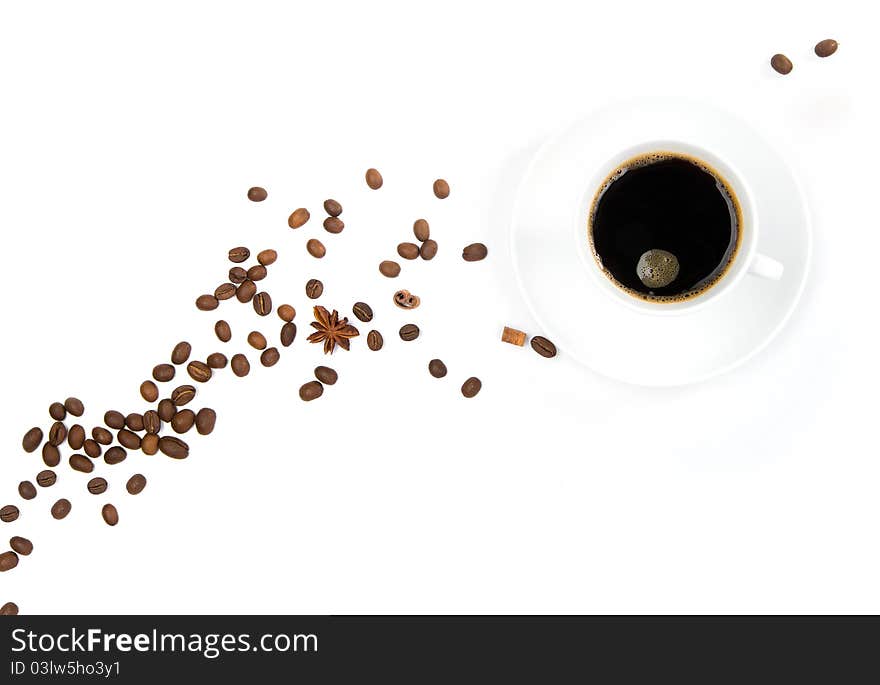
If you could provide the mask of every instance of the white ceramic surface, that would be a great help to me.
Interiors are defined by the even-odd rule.
[[[809,210],[799,183],[782,158],[748,125],[724,111],[696,101],[680,98],[639,98],[616,103],[588,115],[546,143],[537,153],[521,183],[513,213],[511,247],[515,272],[525,300],[543,331],[561,350],[601,374],[629,383],[652,386],[675,386],[701,381],[738,366],[768,344],[789,318],[801,294],[808,273],[812,244]],[[609,296],[589,269],[585,209],[595,189],[597,175],[622,153],[649,141],[678,141],[710,151],[732,165],[748,186],[761,231],[755,248],[786,266],[780,281],[748,276],[739,280],[721,296],[709,299],[704,305],[673,317],[652,316]]]

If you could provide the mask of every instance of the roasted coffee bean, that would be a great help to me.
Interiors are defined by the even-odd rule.
[[[176,433],[181,434],[190,430],[194,424],[195,419],[195,415],[193,411],[187,408],[179,411],[177,413],[171,421],[171,427]]]
[[[158,452],[159,436],[156,434],[146,434],[141,441],[141,451],[146,455],[154,455]]]
[[[288,224],[291,229],[297,229],[304,225],[310,219],[310,214],[308,210],[304,208],[299,208],[290,214],[288,220]]]
[[[213,295],[207,294],[203,294],[196,299],[196,306],[199,310],[206,311],[211,311],[216,309],[219,305],[218,299]]]
[[[272,367],[280,360],[280,353],[276,347],[270,347],[263,351],[260,357],[261,364],[265,367]]]
[[[241,267],[237,266],[231,268],[228,273],[228,278],[230,282],[236,285],[240,284],[247,279],[247,273],[245,269]]]
[[[187,443],[180,439],[172,436],[162,436],[159,441],[159,448],[162,453],[170,458],[181,459],[188,457],[189,451],[189,447]]]
[[[385,260],[380,263],[379,268],[380,273],[384,276],[391,278],[397,277],[400,273],[401,268],[399,264],[390,260]]]
[[[89,473],[93,471],[94,465],[92,461],[84,455],[78,454],[74,454],[69,457],[69,465],[74,470],[85,473]]]
[[[248,269],[247,274],[248,279],[256,282],[265,279],[268,273],[266,267],[262,265],[254,265]]]
[[[18,605],[13,602],[5,602],[0,609],[0,615],[5,616],[13,616],[19,614],[19,609]]]
[[[162,423],[157,411],[153,410],[149,410],[144,413],[143,419],[144,423],[144,430],[149,434],[157,434],[161,431]]]
[[[83,449],[87,456],[93,459],[100,457],[102,450],[101,446],[95,440],[91,439],[86,439],[84,442]]]
[[[104,461],[109,465],[115,465],[120,463],[126,459],[127,455],[126,450],[118,446],[113,446],[107,450],[107,451],[104,455]],[[140,446],[140,440],[138,440],[138,445],[135,447],[129,447],[129,449],[138,449]]]
[[[50,487],[55,484],[57,477],[54,471],[50,470],[43,470],[37,474],[35,480],[40,487]]]
[[[424,260],[431,260],[436,256],[438,249],[438,245],[436,241],[432,239],[425,240],[419,249],[420,256]]]
[[[273,249],[265,249],[258,253],[257,258],[258,262],[263,266],[268,266],[274,263],[277,259],[277,252]]]
[[[782,54],[774,54],[770,61],[771,67],[777,72],[783,75],[789,74],[793,68],[793,64],[789,58]]]
[[[211,379],[213,373],[211,368],[203,362],[199,361],[191,361],[187,367],[187,372],[194,381],[202,383],[206,382]]]
[[[247,195],[248,199],[253,202],[262,202],[267,198],[268,194],[264,188],[260,187],[252,187],[248,190]]]
[[[236,292],[236,298],[242,303],[249,303],[257,293],[257,288],[254,282],[248,279],[247,279],[239,285]]]
[[[92,438],[101,445],[109,445],[112,443],[113,437],[111,432],[105,428],[101,427],[94,427],[92,430]]]
[[[85,441],[86,434],[84,428],[78,424],[74,424],[68,432],[67,438],[69,447],[74,450],[82,449]]]
[[[480,379],[473,377],[469,377],[463,384],[461,388],[462,395],[467,398],[474,398],[480,391],[482,385]]]
[[[25,451],[30,453],[34,452],[41,443],[43,439],[43,431],[38,427],[33,427],[26,432],[22,440],[22,446]]]
[[[271,297],[268,292],[258,292],[253,299],[253,307],[255,312],[260,316],[268,316],[272,311],[273,307]]]
[[[300,398],[304,401],[311,401],[320,397],[323,393],[323,385],[317,381],[310,381],[301,386],[299,393]]]
[[[488,253],[487,247],[481,243],[473,243],[463,248],[462,256],[465,261],[470,262],[480,261],[486,257]]]
[[[447,368],[443,361],[439,359],[432,359],[429,363],[428,368],[431,375],[436,378],[444,378],[447,374]]]
[[[206,364],[213,369],[222,369],[226,367],[228,363],[227,357],[222,353],[216,352],[210,354],[206,359]]]
[[[147,483],[146,477],[141,474],[133,474],[126,483],[126,489],[129,494],[136,495],[143,491]]]
[[[280,336],[281,344],[286,347],[288,347],[294,342],[297,332],[297,328],[295,324],[289,321],[282,326]]]
[[[234,374],[239,377],[247,376],[250,370],[250,365],[246,356],[242,354],[235,354],[231,359],[230,365]]]
[[[158,404],[157,409],[160,419],[164,422],[170,422],[177,410],[175,403],[172,399],[164,398]],[[183,387],[193,387],[191,386],[180,386]]]
[[[49,414],[52,419],[56,421],[63,421],[66,417],[67,412],[63,404],[59,402],[55,402],[50,405],[49,410]]]
[[[418,338],[420,333],[420,330],[418,326],[414,324],[406,324],[400,328],[399,333],[401,340],[406,341],[412,341]]]
[[[379,331],[375,330],[371,330],[367,336],[367,343],[370,350],[375,351],[381,350],[384,344],[383,337]]]
[[[229,260],[234,263],[241,263],[247,260],[250,255],[250,251],[247,247],[239,246],[241,247],[236,247],[229,250],[228,255]]]
[[[367,303],[361,302],[356,302],[353,306],[352,311],[355,317],[362,322],[368,322],[372,320],[374,315],[371,307]]]
[[[115,410],[109,410],[104,415],[104,423],[110,428],[117,430],[123,428],[125,424],[125,419],[123,414]]]
[[[74,397],[70,397],[65,400],[64,405],[67,413],[75,417],[79,417],[83,415],[84,411],[84,406],[81,400]]]
[[[216,419],[216,413],[213,409],[207,408],[201,408],[197,414],[196,413],[195,424],[197,431],[200,435],[207,435],[214,431]]]
[[[323,283],[317,279],[310,279],[306,284],[305,289],[306,295],[311,299],[317,299],[323,294]]]
[[[313,238],[309,240],[306,245],[308,253],[312,256],[319,259],[324,257],[326,253],[326,248],[321,241]]]
[[[57,520],[63,519],[71,512],[71,505],[70,501],[64,498],[61,498],[54,503],[51,508],[51,516]]]
[[[5,572],[14,568],[18,565],[19,557],[14,551],[7,551],[0,554],[0,572]]]
[[[53,423],[49,430],[48,437],[48,442],[54,446],[59,446],[64,443],[67,436],[67,428],[62,422],[58,421]]]
[[[36,489],[32,482],[28,481],[23,481],[19,483],[18,490],[20,497],[26,500],[30,500],[36,497],[37,493]]]
[[[45,464],[51,467],[57,466],[60,461],[60,452],[58,447],[54,446],[47,442],[44,445],[42,451],[42,457]]]
[[[550,358],[555,357],[557,353],[556,346],[549,340],[541,336],[536,336],[531,339],[530,344],[533,350],[543,357]]]
[[[126,416],[126,427],[130,430],[136,432],[140,432],[144,430],[144,424],[143,415],[139,413],[133,412]]]
[[[173,349],[171,355],[171,362],[176,365],[184,364],[188,360],[191,353],[191,343],[184,341],[180,341]]]
[[[416,259],[420,253],[420,249],[418,245],[410,242],[403,242],[397,245],[397,251],[400,256],[405,259],[412,260]]]
[[[224,301],[232,298],[236,294],[237,290],[236,286],[230,282],[229,282],[218,285],[214,292],[214,297],[219,301]]]
[[[323,223],[323,226],[326,231],[332,234],[340,234],[344,229],[345,223],[337,217],[330,216],[325,219]]]
[[[4,505],[0,510],[0,520],[7,523],[12,522],[18,519],[20,513],[18,508],[14,505]]]
[[[215,333],[219,340],[223,342],[229,342],[232,336],[230,325],[224,320],[221,320],[216,322],[215,327]]]
[[[833,39],[825,39],[816,44],[814,50],[816,55],[823,58],[833,55],[838,50],[838,42]]]
[[[114,526],[118,524],[119,520],[118,512],[115,506],[109,503],[102,506],[102,517],[106,524],[110,526]]]
[[[383,184],[383,179],[379,171],[374,168],[369,168],[365,174],[365,179],[368,186],[369,187],[374,190],[381,188]]]
[[[288,304],[284,304],[278,307],[277,311],[279,318],[286,322],[291,322],[295,318],[296,314],[295,308]]]
[[[95,477],[88,481],[87,485],[87,489],[89,493],[97,495],[98,494],[103,494],[107,490],[108,484],[106,480],[102,477]]]
[[[315,377],[325,385],[334,385],[338,379],[338,373],[333,369],[326,366],[319,366],[314,369]]]
[[[33,544],[29,539],[19,536],[14,536],[10,538],[9,544],[12,550],[20,555],[26,556],[31,554],[33,550]]]
[[[393,299],[394,304],[399,307],[405,309],[416,309],[420,304],[420,297],[413,295],[407,290],[399,290],[394,294]]]
[[[159,382],[167,382],[173,379],[176,372],[175,367],[170,364],[163,363],[155,366],[152,373],[152,377]]]
[[[151,403],[157,401],[159,394],[158,388],[154,382],[146,379],[140,386],[140,394],[144,400]]]
[[[135,450],[140,448],[141,438],[137,435],[129,430],[123,429],[117,432],[117,441],[124,447],[128,449]],[[108,452],[112,450],[112,447]]]
[[[428,222],[424,219],[417,219],[413,225],[413,231],[416,238],[419,242],[424,242],[430,238],[430,230]]]
[[[436,179],[433,184],[433,191],[436,197],[440,199],[444,199],[448,197],[450,193],[450,188],[448,182],[443,179]]]
[[[343,209],[340,203],[333,199],[326,199],[323,204],[324,209],[327,214],[332,217],[338,217],[342,213]]]

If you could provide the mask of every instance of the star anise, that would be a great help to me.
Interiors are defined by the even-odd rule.
[[[338,311],[334,310],[331,315],[324,306],[315,306],[313,311],[316,320],[310,325],[317,330],[308,337],[308,341],[314,343],[324,342],[324,354],[331,354],[337,345],[348,351],[350,347],[350,339],[359,335],[358,329],[348,323],[348,319],[344,317],[340,319]]]

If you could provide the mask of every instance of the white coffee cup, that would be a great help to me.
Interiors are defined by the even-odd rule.
[[[658,140],[641,143],[621,151],[598,168],[585,189],[574,218],[574,237],[577,250],[586,268],[594,278],[598,287],[621,304],[646,314],[664,315],[690,313],[716,300],[734,288],[747,274],[773,281],[782,278],[784,267],[780,262],[757,252],[759,233],[759,220],[751,192],[743,177],[726,161],[710,151],[691,143],[671,140]],[[615,284],[602,268],[598,257],[591,248],[588,232],[590,211],[596,194],[611,174],[626,161],[646,154],[659,152],[676,153],[701,160],[718,173],[733,192],[741,210],[740,243],[724,273],[706,290],[687,299],[672,301],[650,301],[636,297]]]

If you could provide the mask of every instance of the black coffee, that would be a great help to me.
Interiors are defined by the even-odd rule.
[[[741,211],[733,192],[717,172],[700,160],[675,153],[657,152],[638,156],[620,165],[604,182],[592,204],[589,223],[589,239],[594,253],[606,273],[616,285],[638,298],[658,302],[682,301],[696,296],[713,286],[724,274],[735,256],[740,240]]]

